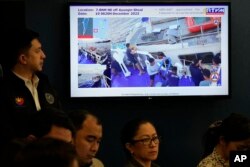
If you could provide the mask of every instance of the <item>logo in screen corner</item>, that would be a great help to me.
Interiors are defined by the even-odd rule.
[[[225,11],[225,8],[206,8],[206,15],[224,15]]]
[[[249,156],[250,158],[250,150],[246,151],[231,151],[230,154],[229,163],[230,167],[249,167],[250,163]]]

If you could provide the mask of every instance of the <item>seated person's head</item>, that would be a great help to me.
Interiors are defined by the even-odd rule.
[[[158,58],[160,59],[164,59],[162,58],[166,56],[165,55],[163,52],[159,52],[158,54]]]
[[[175,66],[172,67],[172,72],[175,73],[177,73],[177,67]]]
[[[130,46],[131,52],[132,54],[136,53],[137,49],[137,47],[135,46]]]
[[[192,62],[195,66],[198,66],[199,60],[200,59],[194,58]]]
[[[74,126],[72,122],[68,116],[64,111],[54,108],[46,108],[36,113],[33,124],[33,131],[32,135],[33,135],[38,138],[45,137],[50,137],[63,140],[67,142],[72,142],[75,131]]]
[[[76,129],[76,133],[73,142],[75,146],[78,155],[79,161],[81,165],[91,164],[93,159],[96,155],[99,149],[100,144],[102,137],[102,125],[98,117],[91,113],[85,110],[74,110],[76,111],[71,111],[69,115]]]
[[[151,65],[154,64],[155,60],[155,59],[150,57],[149,59],[148,57],[148,60]]]
[[[205,147],[205,151],[209,151],[211,152],[213,148],[217,148],[221,154],[222,158],[223,158],[228,161],[229,157],[230,151],[234,151],[249,150],[250,148],[250,119],[240,114],[233,113],[231,115],[215,126],[210,126],[208,130],[205,135],[204,141]],[[210,152],[204,152],[207,156]]]
[[[221,132],[220,134],[221,136],[220,141],[227,143],[230,151],[245,150],[250,149],[250,119],[244,116],[239,114],[234,113],[230,115],[230,116],[223,120],[223,121],[220,128],[221,128]]]
[[[14,167],[67,167],[79,167],[78,163],[75,149],[73,145],[69,143],[67,143],[61,140],[50,138],[42,138],[28,144],[18,153],[17,154],[14,161]]]
[[[150,162],[157,159],[158,155],[159,147],[159,137],[155,128],[153,124],[149,121],[144,119],[139,118],[135,118],[137,119],[130,120],[123,128],[121,132],[121,141],[128,159],[133,158],[143,165],[145,163]]]
[[[204,78],[207,79],[209,79],[211,74],[210,70],[206,69],[202,69],[202,73]]]

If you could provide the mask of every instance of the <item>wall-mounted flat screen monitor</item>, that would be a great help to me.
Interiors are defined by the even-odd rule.
[[[229,57],[230,53],[229,49],[230,21],[230,3],[168,3],[163,3],[69,3],[70,48],[70,93],[71,97],[149,97],[172,96],[229,96]]]

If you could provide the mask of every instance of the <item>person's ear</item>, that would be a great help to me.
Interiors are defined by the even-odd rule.
[[[27,63],[25,54],[21,54],[19,57],[19,62],[22,64],[26,64]]]
[[[131,154],[133,154],[134,153],[131,143],[126,143],[125,145],[126,149],[128,149]]]

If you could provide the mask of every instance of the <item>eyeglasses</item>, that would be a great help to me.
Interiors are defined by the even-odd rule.
[[[136,140],[132,140],[133,143],[141,142],[144,146],[148,146],[149,145],[153,142],[156,144],[159,144],[160,140],[160,137],[159,136],[155,136],[151,138],[147,138]]]

